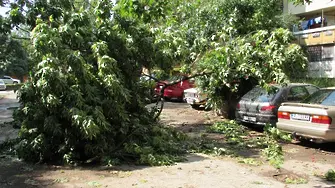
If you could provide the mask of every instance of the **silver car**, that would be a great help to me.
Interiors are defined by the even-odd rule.
[[[9,76],[4,76],[0,78],[6,83],[4,84],[17,84],[21,83],[21,81],[17,79],[15,79]]]
[[[241,99],[237,105],[235,114],[237,122],[246,123],[250,123],[260,125],[264,125],[268,123],[275,126],[277,119],[277,111],[282,102],[299,102],[303,100],[315,92],[319,90],[319,88],[313,85],[309,84],[291,83],[286,86],[282,87],[281,85],[271,85],[268,91],[261,87],[257,86],[244,95]]]
[[[6,86],[3,80],[1,78],[0,80],[0,90],[6,90]]]
[[[323,89],[316,92],[305,100],[300,103],[283,103],[281,107],[278,110],[278,121],[277,125],[278,129],[288,132],[292,133],[296,137],[302,137],[309,138],[313,141],[318,142],[334,142],[335,140],[335,89]]]
[[[192,108],[197,108],[201,106],[202,105],[206,105],[207,99],[207,95],[199,90],[198,88],[192,88],[184,90],[184,94],[183,99],[185,101],[189,104],[190,104]]]

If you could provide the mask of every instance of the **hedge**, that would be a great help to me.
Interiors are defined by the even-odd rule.
[[[14,90],[15,91],[20,89],[23,84],[21,83],[19,84],[6,84],[6,91],[9,91]]]

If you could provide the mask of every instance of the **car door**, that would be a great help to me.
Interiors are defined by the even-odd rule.
[[[3,80],[5,84],[12,84],[12,79],[11,78],[7,76],[3,76],[1,79]]]
[[[308,91],[305,86],[292,86],[289,91],[288,93],[287,100],[289,102],[299,102],[305,99],[306,98],[310,95]]]

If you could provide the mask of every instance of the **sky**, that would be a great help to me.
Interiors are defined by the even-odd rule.
[[[1,16],[5,16],[5,13],[10,10],[9,9],[9,8],[4,7],[0,7],[0,14]]]

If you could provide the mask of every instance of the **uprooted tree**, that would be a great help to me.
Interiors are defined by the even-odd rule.
[[[31,55],[33,62],[30,79],[22,88],[19,94],[21,105],[15,116],[15,120],[21,124],[20,139],[18,150],[19,157],[31,161],[63,161],[67,162],[101,160],[107,157],[124,160],[135,159],[142,163],[159,164],[167,164],[177,159],[181,150],[176,141],[183,136],[160,127],[153,119],[153,115],[145,107],[145,89],[139,80],[142,67],[168,70],[174,65],[184,65],[184,72],[206,76],[201,77],[201,84],[214,100],[220,101],[221,91],[230,93],[238,88],[238,84],[252,77],[262,85],[274,80],[279,83],[284,82],[293,70],[303,70],[305,59],[299,46],[290,43],[293,38],[288,30],[280,28],[286,24],[281,15],[279,1],[258,0],[236,1],[232,0],[194,1],[178,1],[130,0],[118,0],[115,7],[109,0],[55,1],[46,2],[42,0],[26,1],[19,0],[11,4],[12,9],[8,18],[14,27],[22,23],[29,25],[31,29],[31,41],[33,48]]]
[[[209,96],[211,105],[222,110],[228,117],[234,117],[234,107],[239,97],[249,90],[256,84],[260,84],[264,86],[268,83],[283,83],[295,77],[305,76],[306,64],[307,60],[300,46],[293,43],[294,38],[292,34],[288,29],[295,22],[294,18],[289,15],[283,15],[282,10],[282,1],[274,0],[250,0],[244,1],[226,0],[220,1],[215,0],[208,2],[179,2],[176,9],[168,17],[168,22],[159,25],[153,24],[154,30],[157,35],[157,43],[164,45],[168,45],[172,55],[181,62],[184,67],[183,71],[192,74],[202,72],[208,73],[204,77],[200,78],[198,84]],[[169,44],[165,41],[167,37],[171,39]]]

